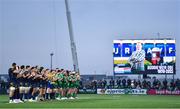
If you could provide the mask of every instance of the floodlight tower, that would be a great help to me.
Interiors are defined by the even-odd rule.
[[[66,12],[67,19],[68,23],[69,32],[70,40],[71,48],[73,63],[74,71],[79,72],[78,60],[77,56],[76,47],[74,39],[73,30],[72,25],[71,14],[69,9],[68,0],[65,0]]]
[[[54,52],[50,53],[50,58],[51,56],[50,60],[51,60],[50,65],[51,71],[52,69],[53,64],[52,66],[53,63],[53,57],[54,53],[52,53]]]

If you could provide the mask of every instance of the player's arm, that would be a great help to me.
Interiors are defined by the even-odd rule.
[[[42,76],[43,81],[44,80],[45,80],[49,79],[45,76]]]
[[[57,81],[58,79],[58,75],[57,74],[53,76],[53,81]]]
[[[58,81],[63,81],[63,76],[61,75],[58,76]]]
[[[18,70],[14,70],[13,73],[13,74],[17,74],[15,75],[19,74],[19,71]]]
[[[18,73],[17,76],[17,78],[21,78],[23,75],[20,73]]]
[[[34,77],[32,76],[34,75],[29,74],[29,75],[23,77],[29,79]]]
[[[64,79],[62,78],[58,78],[58,81],[62,81]]]
[[[33,79],[39,79],[40,77],[40,75],[35,75]]]

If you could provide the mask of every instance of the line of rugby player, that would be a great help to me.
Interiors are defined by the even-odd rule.
[[[10,82],[9,93],[9,103],[22,103],[27,101],[31,102],[49,100],[58,99],[56,100],[73,99],[77,98],[78,87],[79,87],[80,76],[78,72],[70,71],[56,68],[55,70],[43,69],[45,68],[41,67],[36,66],[36,67],[27,66],[21,65],[23,66],[17,66],[16,63],[13,63],[11,68],[8,70]]]

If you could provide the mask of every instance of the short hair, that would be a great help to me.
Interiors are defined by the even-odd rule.
[[[23,65],[22,64],[20,68],[23,69],[26,67]]]
[[[66,70],[67,75],[69,75],[70,71]]]
[[[31,70],[35,68],[36,67],[31,67]]]
[[[16,66],[16,63],[12,63],[12,66]]]
[[[37,65],[33,67],[37,68],[35,69],[38,69],[40,67]]]
[[[43,72],[42,71],[44,68],[45,67],[40,67],[39,70],[39,72]]]
[[[27,65],[26,68],[29,68],[31,66]]]
[[[40,67],[40,69],[44,69],[44,67]]]

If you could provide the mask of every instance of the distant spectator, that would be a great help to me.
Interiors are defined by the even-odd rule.
[[[134,80],[134,88],[137,88],[138,83],[137,82],[135,78]]]
[[[174,80],[171,80],[170,85],[170,90],[173,90],[171,91],[175,90],[175,84]]]
[[[128,79],[127,82],[127,83],[128,86],[126,87],[131,88],[131,79]]]
[[[164,79],[163,84],[163,89],[167,89],[167,81],[168,80]]]
[[[123,88],[127,87],[126,86],[126,79],[123,79],[122,82]]]
[[[156,78],[154,78],[153,85],[153,89],[156,89],[156,87],[158,83]]]
[[[145,79],[144,79],[142,83],[142,88],[146,89],[147,87],[147,83]]]
[[[97,81],[95,79],[93,82],[93,89],[96,89],[97,87]]]
[[[158,80],[157,79],[157,84],[156,89],[161,89],[161,85],[162,86],[160,81]]]
[[[81,80],[80,82],[79,85],[80,83],[80,88],[83,88],[83,85]]]
[[[175,83],[176,89],[176,90],[180,90],[180,80],[178,78]]]
[[[106,88],[107,82],[104,78],[103,83],[103,88]]]
[[[110,83],[110,88],[114,88],[115,83],[113,79],[112,77],[109,83]]]
[[[121,86],[121,82],[120,78],[116,80],[117,87],[120,88]]]
[[[147,83],[147,89],[151,89],[151,82],[149,80]]]
[[[141,82],[142,81],[138,80],[137,85],[138,88],[141,88]]]

